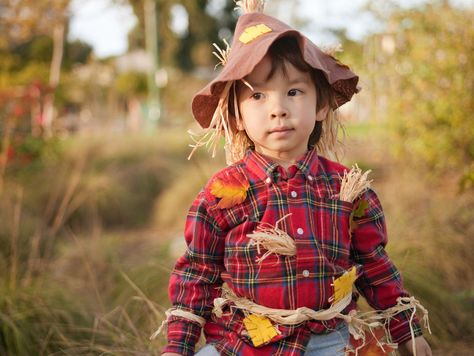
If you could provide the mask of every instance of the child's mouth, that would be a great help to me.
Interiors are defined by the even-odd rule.
[[[284,134],[289,132],[293,130],[292,128],[288,127],[278,127],[273,129],[268,133],[273,134]]]

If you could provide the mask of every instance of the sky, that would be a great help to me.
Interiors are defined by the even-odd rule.
[[[111,0],[73,0],[71,7],[71,20],[69,36],[70,40],[79,39],[90,44],[94,49],[95,54],[100,58],[123,54],[127,49],[127,33],[137,24],[132,10],[129,6],[113,4]],[[300,0],[298,8],[294,9],[292,5],[293,1],[280,1],[279,18],[284,21],[291,22],[289,18],[283,18],[286,13],[288,17],[295,10],[297,16],[302,16],[310,20],[307,28],[301,29],[312,40],[319,45],[328,45],[335,44],[336,40],[326,29],[331,28],[345,28],[349,37],[356,40],[361,38],[369,32],[377,30],[380,26],[371,15],[361,9],[367,0],[334,0],[330,1],[324,0]],[[178,10],[173,25],[178,32],[186,27],[187,18]],[[427,0],[396,0],[402,6],[413,6],[427,2]],[[474,0],[451,0],[454,4],[462,6],[474,6]],[[218,5],[223,0],[212,0]]]
[[[127,34],[136,25],[136,19],[130,6],[120,6],[112,3],[112,0],[73,0],[71,6],[71,19],[69,33],[69,40],[79,39],[93,46],[96,55],[100,58],[122,54],[127,50]]]

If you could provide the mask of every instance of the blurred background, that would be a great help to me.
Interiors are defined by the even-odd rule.
[[[223,47],[222,37],[230,42],[238,15],[231,0],[0,0],[0,355],[158,355],[165,338],[149,341],[149,336],[158,328],[168,307],[167,282],[175,260],[183,251],[182,231],[186,213],[194,197],[213,172],[225,165],[222,154],[212,160],[204,148],[187,162],[191,141],[186,131],[195,128],[190,110],[191,96],[214,76],[217,60],[212,54],[214,41]],[[342,163],[372,169],[373,185],[385,207],[389,236],[389,252],[402,274],[407,287],[429,310],[433,335],[427,337],[437,355],[470,355],[474,346],[474,119],[474,1],[397,0],[385,1],[285,1],[269,0],[266,11],[299,28],[322,48],[341,43],[344,50],[335,55],[359,74],[363,91],[339,111],[346,128]]]

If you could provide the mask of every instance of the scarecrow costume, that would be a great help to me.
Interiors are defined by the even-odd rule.
[[[186,252],[177,262],[170,279],[169,294],[174,307],[166,312],[167,318],[155,335],[167,325],[168,343],[164,351],[192,356],[203,329],[207,343],[212,343],[221,355],[304,355],[307,344],[312,334],[324,334],[337,330],[346,322],[353,341],[345,352],[362,355],[372,345],[379,352],[389,353],[398,344],[422,334],[415,310],[422,310],[427,324],[427,311],[404,290],[399,273],[384,251],[387,240],[384,216],[380,203],[365,174],[356,165],[351,170],[318,154],[313,148],[286,170],[250,148],[231,159],[234,163],[214,175],[192,204],[185,225]],[[335,98],[333,110],[348,101],[358,90],[358,78],[349,68],[321,50],[302,34],[276,19],[262,13],[263,1],[249,0],[238,3],[245,13],[238,20],[231,48],[220,52],[223,68],[216,78],[195,96],[192,103],[193,116],[205,130],[205,145],[224,134],[228,148],[233,145],[229,121],[228,104],[234,81],[243,80],[263,58],[272,44],[283,36],[295,38],[305,62],[315,70],[323,73]],[[356,302],[361,292],[375,311],[362,313],[356,311]],[[203,141],[197,141],[195,147],[203,146]]]

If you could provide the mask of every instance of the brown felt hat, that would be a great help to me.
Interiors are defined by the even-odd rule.
[[[221,95],[227,82],[242,79],[249,75],[266,54],[270,46],[278,39],[287,36],[296,38],[304,60],[313,68],[322,72],[333,90],[336,103],[335,109],[350,100],[354,93],[359,91],[357,84],[359,78],[346,66],[342,64],[330,55],[325,53],[306,37],[277,19],[259,12],[245,13],[238,19],[230,52],[223,68],[216,78],[194,96],[192,103],[192,110],[194,117],[203,128],[208,128],[219,101]]]

